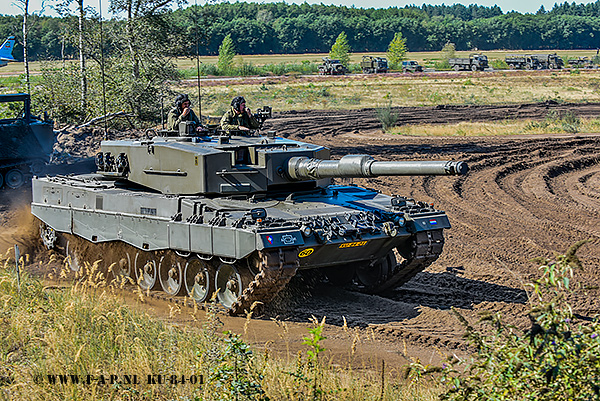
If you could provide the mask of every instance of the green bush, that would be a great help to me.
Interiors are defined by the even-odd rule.
[[[452,68],[449,63],[447,59],[446,60],[442,60],[438,61],[435,62],[434,65],[435,70],[441,71],[446,70],[451,70]]]
[[[530,300],[532,306],[529,312],[531,326],[524,331],[504,322],[498,314],[489,313],[482,316],[478,325],[473,326],[455,309],[454,314],[465,327],[468,340],[478,350],[474,359],[461,369],[459,364],[451,362],[442,369],[445,373],[443,378],[449,389],[440,398],[453,401],[474,400],[582,400],[598,400],[600,396],[600,327],[597,317],[590,321],[575,315],[569,301],[585,288],[583,284],[572,281],[575,271],[583,268],[575,252],[587,241],[580,241],[571,247],[565,255],[557,255],[554,260],[538,259],[542,277],[529,285],[531,289]]]
[[[491,67],[495,70],[504,70],[509,69],[509,67],[507,63],[503,60],[499,59],[491,59],[489,63]]]
[[[398,115],[392,110],[391,101],[383,107],[377,108],[376,112],[378,120],[382,123],[382,130],[386,131],[393,127],[397,123]]]

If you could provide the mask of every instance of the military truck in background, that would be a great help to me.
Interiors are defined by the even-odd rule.
[[[388,70],[388,62],[386,58],[380,57],[376,57],[365,55],[362,59],[360,66],[364,74],[365,73],[386,73]]]
[[[562,58],[555,53],[550,54],[542,54],[534,55],[538,60],[539,65],[541,65],[543,69],[561,69],[564,65]]]
[[[402,61],[402,71],[405,72],[420,72],[424,71],[422,66],[417,63],[419,62],[412,60],[408,60],[410,61]]]
[[[331,59],[328,57],[323,57],[322,60],[323,60],[322,64],[318,66],[318,71],[319,75],[344,75],[348,71],[346,67],[337,59]]]
[[[0,186],[15,189],[21,187],[32,175],[42,173],[51,156],[56,137],[53,128],[53,121],[46,115],[42,118],[31,115],[31,100],[29,94],[21,93],[17,94],[0,94],[0,105],[5,113],[14,111],[4,105],[11,103],[23,103],[19,110],[14,118],[0,118]]]
[[[505,56],[505,61],[509,68],[510,69],[538,69],[538,62],[537,58],[533,58],[532,55],[519,55],[511,54]]]
[[[509,55],[505,56],[505,61],[510,69],[524,69],[528,70],[543,69],[561,69],[564,65],[562,58],[555,53],[550,54],[539,54]]]
[[[579,57],[577,58],[569,59],[567,60],[567,64],[573,68],[593,68],[594,66],[593,60],[588,57]]]
[[[451,67],[456,71],[465,70],[478,71],[482,71],[488,68],[488,60],[486,55],[480,54],[472,54],[467,58],[450,58],[448,61]]]

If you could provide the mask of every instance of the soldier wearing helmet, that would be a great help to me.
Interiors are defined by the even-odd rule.
[[[231,109],[226,112],[223,116],[220,123],[222,129],[226,131],[247,131],[251,129],[256,129],[260,128],[260,124],[252,114],[249,108],[246,108],[246,104],[245,99],[241,96],[236,96],[231,103]]]
[[[191,102],[187,94],[179,94],[175,100],[175,107],[169,111],[168,116],[168,130],[179,130],[179,122],[189,121],[194,122],[196,125],[195,131],[204,131],[200,121],[194,112],[191,108]]]

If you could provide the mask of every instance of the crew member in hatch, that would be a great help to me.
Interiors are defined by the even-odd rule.
[[[220,122],[221,128],[226,131],[247,131],[260,128],[260,124],[252,114],[250,109],[246,107],[245,99],[241,96],[236,96],[231,103],[231,108],[223,116]]]
[[[205,130],[199,119],[194,112],[191,107],[191,102],[187,94],[179,94],[175,100],[175,107],[169,111],[168,116],[168,129],[178,131],[180,122],[189,121],[194,122],[196,126],[194,131],[201,132]]]

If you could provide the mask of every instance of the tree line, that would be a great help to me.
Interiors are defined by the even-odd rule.
[[[301,53],[327,53],[340,33],[345,32],[353,52],[384,52],[396,33],[401,32],[410,51],[438,51],[448,42],[454,43],[457,50],[470,50],[476,48],[481,50],[502,49],[519,50],[596,48],[600,46],[600,0],[590,4],[565,3],[556,5],[548,12],[542,6],[536,14],[505,13],[497,6],[429,5],[367,9],[339,6],[275,3],[261,4],[243,2],[211,4],[163,11],[160,24],[155,32],[169,41],[165,51],[168,56],[216,55],[225,36],[230,35],[238,54]],[[64,26],[76,17],[70,15],[59,17],[38,16],[30,21],[28,44],[31,60],[71,58],[78,58],[78,45],[68,40]],[[0,37],[15,35],[20,40],[23,15],[17,16],[0,16]],[[113,18],[105,22],[107,30],[128,29],[124,19]],[[111,37],[106,37],[104,48],[109,55],[119,44]],[[19,59],[22,51],[18,44],[13,53]],[[174,35],[167,38],[163,30],[171,30]],[[96,16],[88,12],[88,19]]]
[[[596,38],[600,35],[600,0],[588,5],[561,3],[548,12],[542,8],[535,14],[505,13],[498,7],[451,5],[372,9],[321,5],[274,3],[263,4],[239,2],[183,7],[186,0],[107,0],[111,10],[119,18],[103,19],[87,0],[54,0],[53,7],[60,17],[52,17],[29,11],[29,0],[15,0],[23,12],[20,16],[0,16],[0,38],[15,35],[19,44],[12,53],[15,57],[24,61],[25,86],[16,89],[31,93],[36,109],[48,111],[59,124],[75,124],[120,111],[137,121],[155,122],[160,116],[160,105],[173,95],[169,83],[182,77],[172,58],[199,55],[219,55],[218,73],[227,74],[232,65],[221,60],[224,54],[249,54],[327,52],[341,58],[347,52],[388,52],[392,64],[400,62],[405,51],[439,50],[449,43],[455,44],[456,50],[491,49],[597,48]],[[27,64],[33,60],[63,60],[78,59],[78,63],[42,63],[41,74],[30,81]],[[209,72],[201,70],[210,64],[200,64],[201,75]],[[335,55],[336,47],[344,51]],[[228,50],[221,46],[226,42]]]

